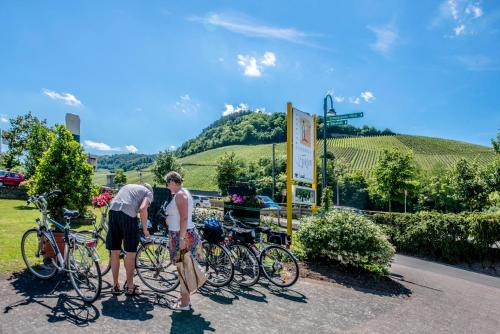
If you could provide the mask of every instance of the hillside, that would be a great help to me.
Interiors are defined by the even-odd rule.
[[[286,141],[286,114],[278,112],[268,114],[268,113],[245,111],[225,116],[216,121],[206,128],[196,137],[187,141],[180,147],[176,151],[176,156],[183,157],[213,149],[233,145],[251,145],[273,143],[277,143]],[[334,126],[328,128],[329,138],[338,135],[358,136],[377,135],[383,135],[394,134],[388,129],[381,131],[366,125],[360,128],[349,125],[343,126]],[[320,134],[323,127],[323,117],[318,117],[318,130]]]
[[[351,169],[360,171],[366,176],[370,175],[371,171],[384,149],[395,149],[409,152],[413,152],[416,162],[423,170],[430,171],[436,168],[450,166],[462,157],[472,161],[476,161],[480,164],[485,164],[494,160],[494,154],[492,148],[452,140],[408,135],[395,135],[391,136],[356,137],[327,139],[327,149],[337,157],[343,159],[351,165]],[[180,159],[186,171],[186,186],[190,188],[209,190],[217,190],[213,180],[215,173],[215,164],[219,156],[227,152],[234,152],[237,157],[245,162],[256,161],[262,157],[271,158],[272,152],[271,144],[262,144],[260,145],[237,145],[222,147],[187,156]],[[286,151],[285,143],[276,144],[276,155],[285,156]],[[139,178],[137,171],[126,172],[129,182],[137,182]],[[104,173],[97,173],[95,181],[102,184],[106,181]],[[146,170],[143,174],[143,181],[152,182],[152,174]],[[318,153],[322,150],[322,141],[318,141]]]

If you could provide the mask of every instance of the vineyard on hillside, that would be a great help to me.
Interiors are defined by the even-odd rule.
[[[384,149],[394,149],[404,152],[412,153],[418,166],[425,171],[434,172],[451,166],[463,156],[470,161],[475,161],[480,165],[484,165],[494,160],[495,156],[491,148],[452,140],[408,135],[389,136],[354,137],[346,138],[332,138],[327,140],[327,150],[333,153],[335,157],[343,160],[348,163],[352,171],[360,171],[365,177],[369,177],[373,168],[381,155]],[[185,171],[186,187],[205,190],[217,190],[214,178],[217,159],[225,153],[234,152],[237,158],[242,160],[247,164],[252,161],[256,162],[261,158],[272,158],[272,144],[263,144],[261,145],[238,145],[222,147],[188,156],[180,159]],[[282,158],[286,156],[286,143],[278,143],[276,147],[276,156]],[[138,182],[138,173],[135,171],[126,172],[129,182]],[[97,173],[94,181],[100,184],[105,184],[105,173]],[[152,182],[152,175],[150,171],[143,171],[143,181]],[[320,139],[317,148],[319,157],[323,149],[323,143]]]

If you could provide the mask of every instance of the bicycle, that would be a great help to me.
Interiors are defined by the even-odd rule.
[[[280,287],[289,287],[297,282],[299,275],[299,268],[295,256],[281,245],[289,245],[288,239],[286,234],[281,232],[273,232],[270,228],[266,227],[250,226],[234,218],[230,211],[225,215],[235,227],[223,226],[227,231],[228,248],[233,256],[235,265],[235,279],[238,284],[245,286],[251,286],[257,283],[262,273],[272,283]],[[266,240],[262,239],[262,234],[266,235]]]
[[[110,257],[110,252],[106,248],[106,238],[108,231],[108,218],[109,204],[106,204],[105,208],[101,213],[101,218],[98,224],[96,219],[92,221],[94,228],[93,230],[89,230],[79,231],[80,234],[85,235],[90,239],[96,239],[96,251],[100,259],[99,263],[102,277],[104,276],[109,272],[111,268]]]
[[[194,224],[198,230],[202,232],[202,245],[204,252],[204,259],[200,259],[200,264],[205,270],[208,276],[207,282],[211,285],[217,287],[222,287],[228,285],[233,279],[235,271],[231,254],[224,244],[226,242],[221,230],[220,233],[211,233],[204,223],[198,223],[200,222]]]
[[[71,219],[78,217],[79,212],[63,209],[66,222],[64,226],[48,216],[46,198],[61,193],[60,189],[32,196],[28,200],[28,205],[33,203],[42,214],[42,221],[38,217],[36,221],[38,226],[25,232],[21,241],[21,251],[23,259],[28,269],[34,276],[45,280],[54,277],[58,271],[69,273],[70,280],[77,294],[87,303],[93,303],[100,295],[102,284],[102,278],[98,262],[99,258],[95,251],[96,239],[88,239],[70,230]],[[64,255],[62,252],[50,227],[49,222],[64,232]],[[47,253],[55,255],[48,258]]]

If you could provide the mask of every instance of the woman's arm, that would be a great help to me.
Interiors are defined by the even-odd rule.
[[[179,238],[180,236],[179,248],[182,249],[186,248],[187,223],[188,215],[188,198],[186,193],[180,191],[175,198],[180,217],[180,223]]]

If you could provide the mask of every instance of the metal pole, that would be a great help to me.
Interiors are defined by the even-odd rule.
[[[326,141],[327,133],[326,135],[327,125],[327,97],[325,97],[324,100],[324,109],[323,130],[323,155],[322,176],[322,190],[323,192],[327,185],[326,178]]]
[[[272,198],[274,202],[275,200],[275,190],[276,186],[275,171],[275,143],[273,143],[272,146]]]
[[[339,206],[339,183],[338,178],[337,176],[336,190],[337,196],[336,202],[337,204],[335,205]]]
[[[406,214],[407,210],[407,191],[405,188],[404,195],[405,193],[404,202],[404,211]]]

